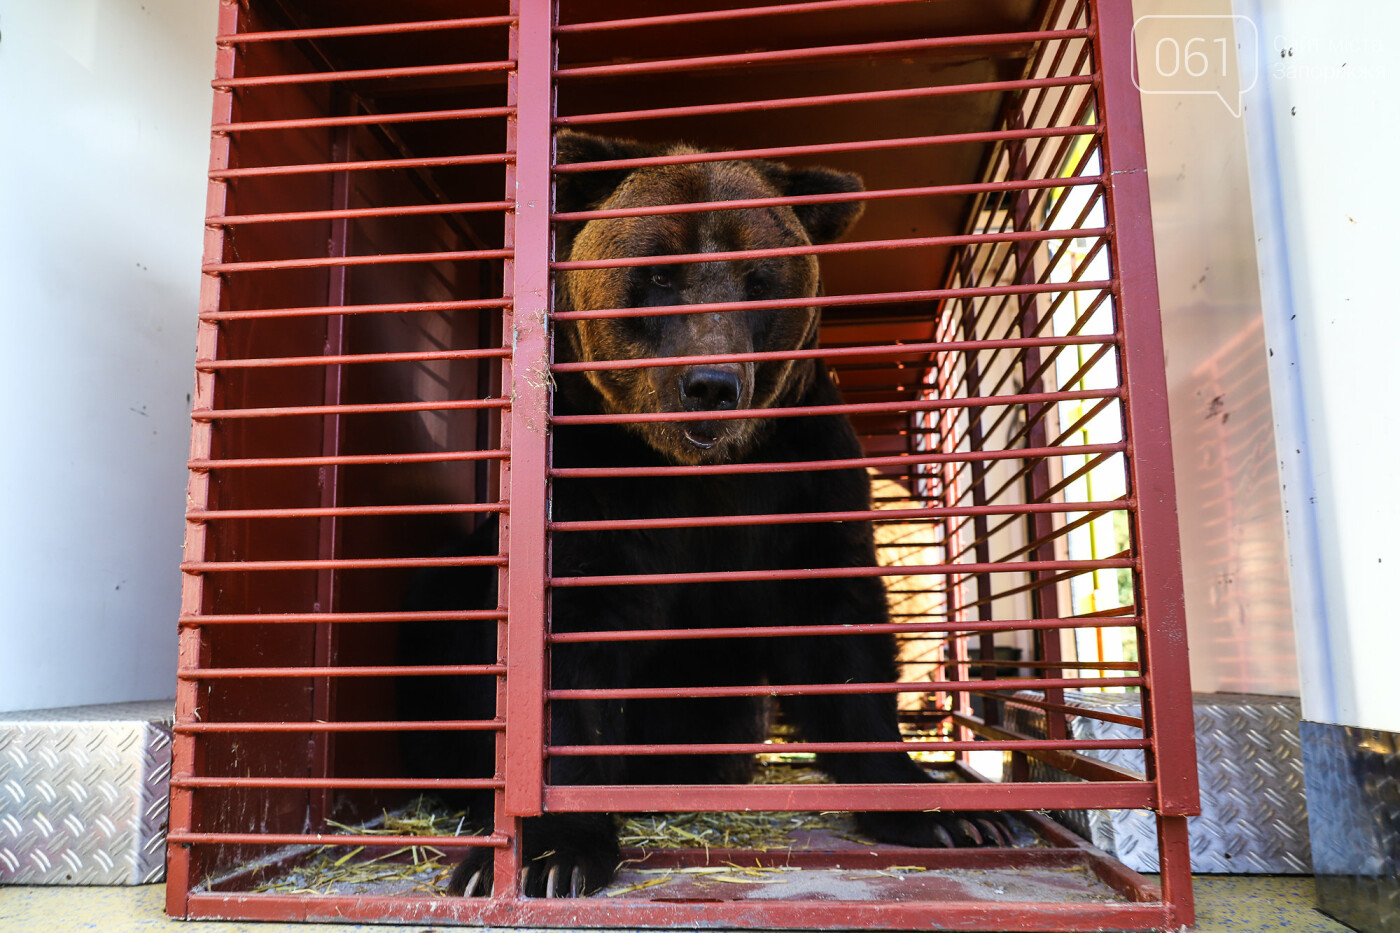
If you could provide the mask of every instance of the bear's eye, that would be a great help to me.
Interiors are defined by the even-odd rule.
[[[650,283],[659,288],[668,289],[672,287],[672,281],[670,277],[663,272],[654,272],[650,277]]]
[[[769,290],[766,282],[759,279],[749,280],[746,289],[747,297],[751,299],[760,299],[767,296]]]

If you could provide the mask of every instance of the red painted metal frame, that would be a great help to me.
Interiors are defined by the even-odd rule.
[[[1131,79],[1132,12],[1128,4],[1094,0],[1094,12],[1104,80],[1101,98],[1104,116],[1132,129],[1105,141],[1105,163],[1111,180],[1106,193],[1117,222],[1112,248],[1118,269],[1124,384],[1132,387],[1132,404],[1127,407],[1128,435],[1135,448],[1129,465],[1139,505],[1136,542],[1142,565],[1141,600],[1146,612],[1141,630],[1145,664],[1153,673],[1154,688],[1144,701],[1145,734],[1156,738],[1157,754],[1149,757],[1149,768],[1160,789],[1158,832],[1164,897],[1188,924],[1194,917],[1186,817],[1199,812],[1193,714],[1186,643],[1186,626],[1163,346],[1140,98]]]
[[[261,5],[221,1],[182,587],[167,905],[175,916],[462,923],[507,926],[685,926],[1044,930],[1175,929],[1193,922],[1185,822],[1197,800],[1164,374],[1139,99],[1130,79],[1131,6],[1124,0],[1044,0],[1039,20],[996,30],[870,42],[834,36],[800,47],[738,52],[660,50],[648,61],[560,61],[560,43],[747,21],[904,10],[912,0],[825,0],[657,15],[645,6],[619,4],[642,15],[559,25],[553,0],[511,0],[508,14],[363,24],[324,19],[282,30],[253,19]],[[914,206],[941,199],[972,206],[956,233],[872,234],[829,245],[665,257],[668,264],[813,254],[829,262],[947,254],[946,281],[845,288],[819,298],[666,308],[665,315],[819,305],[829,314],[821,350],[554,364],[550,339],[551,277],[566,270],[636,266],[653,260],[554,261],[551,223],[715,210],[713,203],[559,213],[551,205],[553,175],[740,158],[932,158],[974,146],[986,155],[981,179],[877,185],[871,192],[729,201],[720,210],[864,200]],[[671,900],[646,894],[558,901],[521,896],[518,820],[547,811],[1148,808],[1157,814],[1163,876],[1158,888],[1037,814],[1020,815],[1049,849],[787,852],[782,862],[807,866],[1044,869],[1078,866],[1122,895],[1122,902]],[[548,705],[585,698],[672,697],[668,688],[552,689],[547,672],[552,644],[846,635],[876,631],[945,652],[917,660],[930,678],[883,683],[685,688],[693,696],[889,693],[924,703],[906,743],[783,743],[785,753],[913,750],[951,755],[962,782],[910,785],[576,786],[550,784],[546,764],[552,757],[764,753],[772,744],[559,746],[548,738]],[[633,469],[626,475],[663,477],[863,468],[904,483],[869,511],[560,522],[549,519],[551,480],[593,474],[551,466],[549,425],[756,417],[754,412],[551,416],[552,372],[765,360],[817,356],[836,369],[848,400],[838,407],[767,409],[762,417],[849,414],[868,443],[865,457],[843,461]],[[290,865],[302,846],[410,846],[414,838],[324,832],[338,805],[454,787],[494,790],[495,832],[432,841],[453,853],[479,846],[494,850],[496,889],[488,899],[252,893],[236,865],[259,857]],[[887,624],[551,633],[549,593],[565,587],[841,577],[884,577],[892,599],[931,599]],[[552,536],[593,530],[805,523],[857,520],[921,530],[920,545],[882,542],[883,567],[583,577],[552,574]],[[647,122],[988,97],[1003,101],[994,126],[901,136],[903,125],[840,141],[776,145],[762,137],[710,152],[555,166],[551,136],[557,127],[647,127]],[[791,96],[753,87],[748,100],[623,107],[615,89],[558,114],[560,87],[937,54],[971,51],[1026,59],[1024,70],[950,84]],[[417,779],[355,755],[401,732],[493,733],[497,767],[492,777]],[[454,565],[498,568],[502,602],[494,609],[411,613],[375,600],[395,586],[371,575]],[[500,516],[499,552],[484,557],[432,557],[408,544],[370,555],[350,544],[352,523],[476,518]],[[373,701],[394,678],[449,674],[495,678],[498,717],[399,722]],[[403,667],[382,660],[383,627],[441,620],[497,626],[497,663]],[[401,424],[412,418],[475,418],[476,445],[366,451],[352,426]],[[397,503],[362,470],[434,470],[452,463],[500,493]],[[354,42],[427,42],[497,30],[507,52],[483,42],[461,61],[407,65],[367,56]],[[381,368],[473,366],[479,388],[499,374],[501,391],[400,398]],[[461,346],[407,325],[408,343],[376,344],[389,322],[452,314],[499,321],[500,341]],[[1133,605],[1084,615],[1065,608],[1068,579],[1121,569],[1136,581]],[[1063,548],[1070,534],[1108,513],[1128,515],[1133,542],[1119,554],[1072,560]],[[1140,661],[1064,660],[1062,633],[1135,629]],[[1064,689],[1140,688],[1142,719],[1073,709]],[[414,144],[465,122],[502,131],[482,152],[416,150]],[[500,292],[434,289],[407,300],[390,287],[403,274],[455,283],[499,269]],[[1126,464],[1126,494],[1076,501],[1065,490],[1097,467]],[[1068,716],[1142,727],[1141,740],[1070,738]],[[1011,780],[988,784],[965,766],[971,751],[1011,752]],[[986,661],[1002,638],[1033,642],[1039,652],[1007,677]],[[495,81],[506,100],[411,98],[412,91]],[[1032,737],[1006,724],[1001,703],[1027,689],[1016,702],[1044,713],[1047,735]],[[1101,412],[1123,416],[1120,441],[1075,445],[1073,433]],[[244,113],[240,95],[302,94],[299,110]],[[1145,776],[1090,757],[1108,748],[1144,751]],[[445,188],[436,173],[500,171],[504,190],[476,181]],[[263,536],[272,527],[311,528],[305,552]],[[556,320],[622,318],[655,311],[622,308],[554,314]],[[1053,314],[1083,297],[1086,307],[1066,333],[1048,332]],[[378,110],[375,88],[408,88],[408,110]],[[1080,780],[1029,782],[1027,756]],[[232,651],[230,637],[247,630],[267,640],[267,650]],[[1116,385],[1085,385],[1102,360],[1118,361]],[[1112,333],[1081,333],[1098,308],[1113,309]],[[401,243],[387,225],[410,223],[441,226]],[[240,806],[263,799],[271,818],[240,824]],[[1072,237],[1093,247],[1062,277]],[[327,58],[318,43],[344,42],[361,57]],[[696,864],[706,854],[662,853],[655,863]],[[240,742],[253,749],[247,773],[232,772]],[[305,424],[317,443],[278,448]],[[1068,426],[1055,413],[1071,401],[1087,410]],[[1088,354],[1072,374],[1056,360],[1071,350]],[[1063,210],[1077,190],[1090,193],[1076,218]],[[417,185],[425,204],[389,197]],[[301,578],[313,580],[310,603],[295,595]],[[1089,265],[1105,253],[1111,270],[1099,277]]]

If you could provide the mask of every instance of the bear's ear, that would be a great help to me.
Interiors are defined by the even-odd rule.
[[[755,164],[771,184],[784,196],[792,196],[859,192],[865,190],[859,175],[822,167],[792,169],[780,163],[763,162]],[[864,201],[840,201],[842,202],[795,205],[792,208],[814,244],[831,243],[847,233],[864,211]]]
[[[662,154],[666,146],[619,138],[607,138],[565,129],[555,135],[556,165],[638,158]],[[592,209],[607,199],[631,172],[632,168],[559,174],[556,178],[556,212],[568,212]]]

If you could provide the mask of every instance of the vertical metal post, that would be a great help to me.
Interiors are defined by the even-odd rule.
[[[1029,592],[1033,617],[1044,619],[1060,618],[1057,584],[1052,581],[1053,573],[1032,571],[1030,580],[1042,584]],[[1053,561],[1055,557],[1053,540],[1054,516],[1048,513],[1027,514],[1025,526],[1029,541],[1043,540],[1047,542],[1027,554],[1027,559]],[[1049,442],[1047,419],[1053,406],[1049,403],[1027,406],[1026,415],[1030,427],[1023,442],[1027,448],[1044,448]],[[1025,485],[1025,501],[1032,504],[1047,501],[1051,485],[1048,460],[1042,458],[1031,464]],[[1040,630],[1035,633],[1038,660],[1052,665],[1062,661],[1061,630]],[[1022,391],[1033,394],[1044,391],[1042,378],[1031,380],[1041,364],[1039,348],[1025,347],[1020,354],[1023,377]],[[1033,337],[1039,318],[1038,296],[1028,294],[1020,297],[1017,331],[1021,337]],[[1035,245],[1022,243],[1016,246],[1017,284],[1033,284],[1036,278],[1034,263]],[[1025,191],[1018,191],[1012,209],[1013,228],[1020,231],[1033,229],[1032,205]],[[1064,739],[1068,736],[1066,715],[1058,710],[1045,710],[1047,738]],[[1031,167],[1025,157],[1025,146],[1017,145],[1013,177],[1028,178]],[[1056,706],[1064,706],[1063,688],[1046,688],[1043,693],[1047,702]],[[1021,127],[1025,123],[1018,112],[1014,125]],[[1050,676],[1065,676],[1062,672]]]
[[[177,667],[199,669],[206,665],[208,649],[202,627],[182,622],[196,617],[204,610],[205,592],[203,574],[182,573]],[[190,882],[198,869],[189,846],[172,843],[167,845],[166,911],[172,916],[186,916]],[[178,781],[204,773],[202,749],[195,734],[176,732],[172,740],[171,778]],[[206,830],[193,788],[172,786],[168,824],[172,831]],[[197,721],[201,686],[197,680],[180,678],[176,681],[176,722]],[[209,527],[202,521],[186,521],[183,561],[191,562],[205,560]],[[207,469],[190,472],[187,490],[187,508],[206,509],[211,505],[211,478]],[[205,420],[193,422],[189,460],[209,460],[213,454],[213,421]],[[217,359],[219,325],[202,319],[196,331],[196,361]],[[200,316],[220,310],[222,280],[217,272],[202,275],[199,305]],[[214,372],[196,368],[192,404],[195,409],[214,408]],[[212,225],[204,228],[204,264],[223,261],[224,227]],[[234,91],[220,87],[214,91],[212,121],[216,125],[232,122]],[[227,134],[215,134],[211,141],[210,172],[230,168],[231,144]],[[227,181],[211,179],[207,193],[206,216],[224,215],[227,198]],[[223,0],[219,7],[218,34],[227,35],[238,31],[239,5],[233,0]],[[233,78],[237,60],[234,46],[224,45],[216,49],[215,78]]]
[[[990,621],[993,617],[993,592],[991,573],[981,572],[976,575],[977,621]],[[977,563],[986,564],[991,562],[989,523],[984,513],[973,517],[974,553],[973,558]],[[970,483],[974,507],[988,506],[986,480],[990,465],[985,461],[973,460],[970,465]],[[980,350],[968,350],[964,355],[966,394],[970,397],[981,395],[981,373]],[[979,635],[980,679],[991,680],[995,678],[995,636],[989,632]],[[962,309],[960,317],[963,339],[969,341],[979,340],[977,306],[977,299],[960,298]],[[986,441],[982,424],[984,412],[969,409],[968,439],[970,448],[975,451],[985,450]],[[985,696],[982,700],[982,719],[995,726],[1000,720],[1000,705]],[[964,248],[959,264],[961,282],[965,285],[971,280],[974,249]],[[966,640],[958,639],[956,656],[959,661],[969,658]],[[960,712],[972,713],[972,699],[966,695],[960,695]],[[955,680],[971,679],[971,666],[956,668]],[[983,298],[979,306],[984,310],[990,302]],[[984,327],[990,328],[991,322],[985,322]],[[966,760],[966,753],[958,757]]]
[[[962,326],[969,302],[964,296],[955,301],[949,300],[942,305],[937,334],[939,341],[950,341],[958,338],[956,327]],[[937,399],[953,398],[960,387],[956,380],[956,357],[951,353],[939,358],[935,372]],[[941,467],[939,506],[955,508],[961,501],[958,478],[960,465],[950,460]],[[942,453],[956,453],[957,444],[957,411],[950,406],[939,411],[937,441]],[[945,577],[946,603],[944,607],[948,621],[963,621],[963,583],[954,572]],[[966,523],[950,518],[943,518],[944,561],[954,563],[956,555],[961,554],[962,529]],[[966,694],[944,693],[938,707],[948,713],[970,713]],[[944,651],[951,649],[954,660],[961,661],[967,658],[965,640],[952,633],[944,641]],[[958,724],[953,728],[953,739],[967,742],[973,736],[965,726]],[[941,679],[959,679],[962,670],[956,666],[952,678],[947,677],[947,667],[939,667]],[[959,754],[959,759],[966,761],[966,754]],[[954,279],[965,287],[967,281]],[[951,309],[956,305],[958,309],[955,316]]]
[[[1115,232],[1111,248],[1117,288],[1116,305],[1121,345],[1122,384],[1125,388],[1125,431],[1132,453],[1128,461],[1130,493],[1137,502],[1137,539],[1144,654],[1141,662],[1149,683],[1144,699],[1144,720],[1152,745],[1149,775],[1159,784],[1159,812],[1169,817],[1199,813],[1196,759],[1169,418],[1140,98],[1131,78],[1132,11],[1129,4],[1114,0],[1092,0],[1092,31],[1101,79],[1099,92],[1100,122],[1113,129],[1104,136],[1103,153],[1108,215]]]
[[[509,604],[506,719],[505,810],[515,816],[542,813],[544,773],[548,554],[546,535],[550,348],[547,315],[550,297],[550,233],[553,85],[552,0],[518,0],[515,150],[515,202],[512,331],[510,438]]]
[[[1194,897],[1191,878],[1188,824],[1185,816],[1158,815],[1157,820],[1159,859],[1161,874],[1162,899],[1169,916],[1168,929],[1175,930],[1195,926]]]
[[[328,722],[334,719],[337,678],[325,677],[313,680],[313,721]],[[327,777],[333,774],[335,733],[326,731],[312,734],[312,775]],[[330,622],[318,622],[315,628],[314,667],[334,666],[336,654],[336,626]],[[337,571],[332,565],[317,572],[316,612],[333,613],[337,602]],[[318,558],[329,561],[338,556],[339,522],[334,514],[318,519]],[[345,353],[345,316],[332,313],[327,316],[323,355],[331,358]],[[339,501],[340,466],[333,463],[320,467],[320,507],[333,508]],[[334,412],[323,417],[322,455],[333,457],[340,453],[343,416]],[[329,308],[345,305],[348,268],[339,264],[330,268],[326,303]],[[342,403],[343,366],[338,363],[326,367],[322,403],[330,407]],[[311,826],[320,828],[332,809],[333,793],[328,787],[313,791],[309,804]],[[343,257],[349,254],[350,220],[343,218],[332,221],[329,256]],[[332,208],[346,210],[350,201],[350,173],[338,172],[333,181]],[[349,159],[349,128],[341,127],[333,132],[331,160],[341,162]]]

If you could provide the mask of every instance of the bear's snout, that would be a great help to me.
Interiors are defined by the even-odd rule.
[[[741,368],[737,366],[705,365],[684,368],[676,379],[676,388],[681,410],[688,412],[729,411],[739,408],[746,402]],[[715,421],[692,421],[682,424],[683,435],[689,443],[702,450],[709,450],[715,447],[721,435],[737,426]]]
[[[678,389],[683,408],[687,412],[708,411],[725,411],[737,408],[741,392],[740,378],[735,368],[705,366],[689,368],[682,373],[678,382]]]

